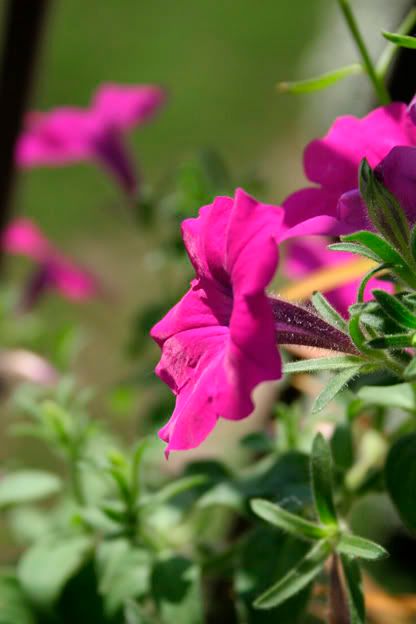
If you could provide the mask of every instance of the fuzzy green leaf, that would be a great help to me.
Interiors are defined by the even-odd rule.
[[[253,512],[267,522],[299,538],[311,540],[321,539],[327,537],[333,533],[328,527],[321,526],[289,512],[281,507],[266,500],[258,499],[253,499],[250,504]]]
[[[269,609],[278,606],[294,595],[299,592],[312,582],[316,578],[323,568],[325,562],[331,551],[331,546],[327,541],[323,540],[316,543],[313,547],[299,563],[296,567],[292,568],[286,575],[262,594],[254,603],[254,607],[260,609]]]
[[[329,302],[323,294],[319,292],[314,292],[311,299],[312,304],[323,319],[333,326],[342,331],[346,331],[347,325],[345,320],[335,309]]]
[[[315,437],[313,442],[310,462],[312,487],[316,511],[320,521],[325,525],[333,526],[337,526],[337,518],[333,498],[333,464],[330,446],[320,432]]]
[[[316,413],[320,411],[343,390],[348,383],[359,373],[362,365],[358,366],[353,366],[341,371],[334,376],[328,383],[315,400],[312,409],[312,413]]]
[[[367,160],[365,158],[361,161],[359,176],[361,196],[365,201],[370,219],[374,226],[395,249],[404,254],[408,253],[409,235],[409,224],[406,216],[398,201],[385,187],[376,177]]]
[[[376,349],[402,349],[413,346],[413,334],[397,334],[387,335],[375,338],[368,341],[367,344],[370,347]]]
[[[359,365],[363,364],[363,360],[359,356],[345,355],[347,356],[325,357],[286,363],[284,366],[283,372],[287,374],[291,373],[320,371],[325,370],[341,370],[359,366]]]
[[[377,234],[369,231],[360,231],[349,235],[345,235],[340,238],[344,242],[349,242],[358,244],[363,246],[375,254],[381,261],[394,265],[403,265],[405,261],[390,243]]]
[[[355,557],[370,560],[376,560],[388,556],[387,551],[380,545],[372,541],[359,536],[346,533],[343,533],[338,541],[336,549],[340,553],[351,557]]]
[[[409,308],[404,305],[398,298],[382,290],[376,289],[373,290],[373,294],[378,303],[382,306],[384,312],[394,321],[405,328],[412,329],[416,329],[416,315],[411,312]]]
[[[364,596],[362,588],[362,580],[359,566],[355,560],[343,555],[341,558],[347,590],[350,615],[350,624],[366,624],[366,620]]]
[[[328,249],[332,251],[336,251],[347,252],[369,258],[370,259],[376,262],[381,262],[381,258],[376,254],[367,248],[361,245],[354,243],[344,242],[328,245]]]

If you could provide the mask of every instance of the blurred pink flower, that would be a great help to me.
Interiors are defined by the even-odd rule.
[[[369,226],[365,209],[356,190],[358,186],[358,169],[361,161],[365,156],[372,167],[377,167],[387,156],[387,160],[398,157],[392,155],[393,148],[410,149],[416,145],[416,131],[405,104],[398,102],[376,109],[362,119],[350,115],[338,118],[324,137],[313,141],[305,148],[304,159],[305,176],[317,186],[302,189],[289,196],[284,203],[287,224],[290,228],[308,218],[325,215],[338,219],[339,227],[333,229],[331,233],[343,233]],[[385,180],[388,189],[391,184],[387,176]]]
[[[131,195],[137,194],[137,175],[130,154],[123,142],[123,133],[148,121],[165,101],[165,93],[161,88],[149,85],[127,86],[108,83],[100,86],[93,97],[89,108],[63,107],[43,113],[30,113],[26,120],[26,127],[19,139],[16,148],[16,156],[18,164],[23,167],[64,165],[81,160],[95,160],[114,176],[125,192]]]
[[[273,277],[278,261],[278,238],[284,214],[281,208],[260,203],[238,189],[234,198],[217,197],[212,204],[201,208],[198,218],[185,220],[182,229],[185,245],[196,274],[189,291],[151,331],[151,335],[162,349],[162,356],[156,370],[157,374],[172,390],[176,396],[176,407],[168,423],[160,430],[159,435],[167,444],[166,452],[196,447],[207,437],[220,417],[235,420],[247,417],[253,411],[252,392],[260,382],[279,379],[281,375],[281,360],[275,344],[276,336],[272,307],[265,293],[265,289]]]
[[[30,307],[46,289],[52,288],[58,290],[64,297],[74,300],[83,300],[93,297],[99,292],[100,288],[96,279],[83,269],[79,268],[59,252],[44,236],[37,226],[28,219],[21,218],[13,221],[5,230],[2,236],[3,249],[8,253],[16,255],[22,255],[33,260],[38,266],[26,289],[25,296],[25,307]]]
[[[327,246],[331,241],[324,237],[317,236],[294,240],[289,242],[282,273],[292,281],[300,280],[326,267],[340,266],[357,257],[352,254],[344,252],[336,252],[329,250]],[[346,318],[348,317],[348,307],[356,302],[357,294],[361,279],[356,279],[341,286],[325,292],[326,297],[336,310]],[[379,288],[393,293],[394,288],[393,283],[374,278],[369,281],[364,294],[364,301],[371,300],[371,289]]]

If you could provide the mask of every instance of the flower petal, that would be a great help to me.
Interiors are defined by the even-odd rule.
[[[362,119],[351,116],[346,116],[338,118],[324,137],[313,141],[307,146],[304,156],[305,173],[310,180],[338,193],[343,193],[357,186],[357,172],[360,161],[366,156],[371,166],[375,166],[395,145],[412,145],[416,143],[416,132],[409,120],[405,104],[397,102],[376,109]]]

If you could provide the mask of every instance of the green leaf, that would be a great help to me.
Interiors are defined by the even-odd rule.
[[[402,349],[413,346],[413,334],[403,333],[401,334],[395,334],[387,335],[375,338],[368,341],[367,344],[370,347],[376,349]]]
[[[225,482],[216,484],[199,498],[196,504],[196,509],[205,509],[216,506],[225,507],[233,510],[237,512],[242,512],[245,508],[245,501],[243,496],[238,487],[231,482]]]
[[[416,37],[407,35],[404,35],[387,31],[381,31],[384,38],[398,46],[411,49],[416,49]]]
[[[279,92],[295,94],[312,92],[325,89],[342,80],[349,76],[359,74],[363,72],[363,67],[359,64],[356,63],[336,69],[311,78],[298,81],[288,82],[280,82],[277,86]]]
[[[310,462],[312,487],[316,511],[319,519],[324,525],[337,526],[337,518],[333,498],[333,464],[330,446],[321,433],[318,433],[315,437],[313,442]]]
[[[410,384],[404,383],[385,386],[365,386],[360,389],[357,396],[366,403],[388,407],[396,407],[406,410],[413,411],[415,407],[415,394]]]
[[[58,598],[69,579],[80,569],[91,553],[92,543],[89,537],[79,535],[73,536],[59,535],[38,540],[30,549],[25,552],[18,565],[17,574],[20,584],[29,598],[36,604],[44,608],[50,607]]]
[[[333,534],[332,530],[309,521],[297,515],[291,513],[281,507],[266,500],[260,499],[254,499],[249,503],[254,513],[267,522],[299,538],[311,540],[321,539]]]
[[[414,380],[416,376],[416,357],[413,357],[413,358],[409,364],[408,364],[403,373],[404,378],[408,380]]]
[[[277,606],[284,602],[289,598],[299,592],[311,583],[322,570],[325,562],[331,551],[331,546],[327,541],[323,540],[316,543],[303,559],[281,579],[267,590],[255,601],[254,606],[259,609],[269,609]]]
[[[339,553],[352,557],[356,557],[368,560],[376,560],[388,556],[387,551],[382,546],[372,541],[353,534],[343,533],[338,542],[336,548]]]
[[[358,564],[355,560],[343,555],[341,558],[347,590],[350,615],[350,624],[366,624],[366,620],[364,596],[362,588],[362,582],[360,570]]]
[[[415,503],[416,483],[416,433],[411,433],[402,437],[393,444],[388,454],[385,469],[385,481],[388,492],[405,525],[410,529],[416,531],[416,507]]]
[[[0,481],[0,509],[9,506],[42,499],[57,493],[61,488],[61,480],[55,475],[46,471],[36,470],[22,470],[22,471],[6,474]]]
[[[312,413],[314,414],[320,411],[343,390],[348,383],[358,374],[362,365],[360,366],[350,367],[347,369],[340,372],[333,377],[328,383],[315,400],[312,409]]]
[[[373,295],[377,301],[382,307],[384,312],[394,321],[405,328],[412,329],[416,329],[416,316],[396,297],[382,290],[377,289],[373,290]]]
[[[369,216],[371,221],[377,230],[392,244],[394,248],[407,257],[408,253],[409,237],[409,224],[406,216],[398,201],[384,186],[378,179],[365,158],[361,162],[359,175],[360,185],[360,193],[366,204]]]
[[[328,249],[332,251],[336,251],[347,252],[369,258],[370,259],[380,264],[381,259],[373,252],[362,245],[360,245],[353,243],[343,242],[341,243],[336,243],[328,245]]]
[[[335,309],[329,302],[323,294],[319,292],[314,292],[311,299],[312,304],[317,311],[323,319],[333,326],[340,330],[345,332],[347,329],[347,324],[345,320]]]
[[[204,620],[202,609],[203,602],[201,590],[199,569],[186,558],[179,556],[167,556],[158,560],[154,567],[152,575],[152,594],[160,613],[163,624],[169,624],[173,622],[184,624],[203,624]]]
[[[296,594],[282,604],[269,610],[260,611],[254,608],[253,603],[257,597],[264,593],[274,579],[280,579],[302,559],[311,547],[309,543],[295,538],[266,524],[262,524],[246,534],[236,555],[234,590],[236,596],[229,596],[233,602],[237,598],[239,611],[243,610],[245,616],[243,621],[248,624],[274,624],[281,622],[298,623],[305,610],[310,592],[310,586]],[[225,622],[230,622],[230,609],[222,619],[218,616],[212,621]]]
[[[151,557],[147,551],[132,546],[127,540],[120,539],[103,542],[98,548],[96,558],[96,565],[98,580],[98,591],[103,596],[105,611],[108,617],[114,616],[123,606],[128,599],[138,598],[148,593],[150,587]]]
[[[404,260],[391,244],[377,234],[372,232],[363,230],[349,235],[345,235],[340,238],[344,242],[349,242],[358,244],[365,247],[376,255],[383,262],[394,265],[401,265],[406,264]]]
[[[0,624],[36,624],[37,620],[33,611],[27,600],[27,598],[14,575],[3,573],[0,577]]]
[[[361,357],[350,355],[344,355],[346,356],[326,357],[304,360],[299,360],[301,361],[286,363],[282,371],[286,374],[302,372],[308,372],[328,370],[340,370],[354,368],[363,364],[363,361]]]
[[[204,475],[194,475],[177,479],[160,489],[157,493],[143,496],[139,503],[139,507],[158,505],[164,503],[185,491],[198,487],[207,483],[209,479]]]
[[[351,467],[354,462],[354,450],[351,426],[348,424],[338,424],[330,441],[332,454],[335,465],[342,470],[346,471]]]
[[[138,604],[131,600],[127,600],[125,604],[124,611],[124,620],[123,624],[154,624],[154,620],[144,614]]]

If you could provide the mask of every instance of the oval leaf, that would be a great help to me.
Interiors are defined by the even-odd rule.
[[[376,560],[388,556],[387,551],[380,545],[370,540],[351,534],[345,533],[340,536],[337,546],[337,551],[342,554],[352,557],[356,557],[368,560]]]
[[[23,470],[18,472],[8,474],[0,480],[0,508],[45,498],[57,493],[61,487],[61,480],[55,475],[46,471],[36,470]]]
[[[66,583],[81,567],[89,555],[92,545],[89,537],[76,535],[71,537],[63,536],[49,537],[38,542],[25,552],[18,565],[17,574],[19,581],[27,596],[36,604],[44,608],[50,607],[58,598]]]

